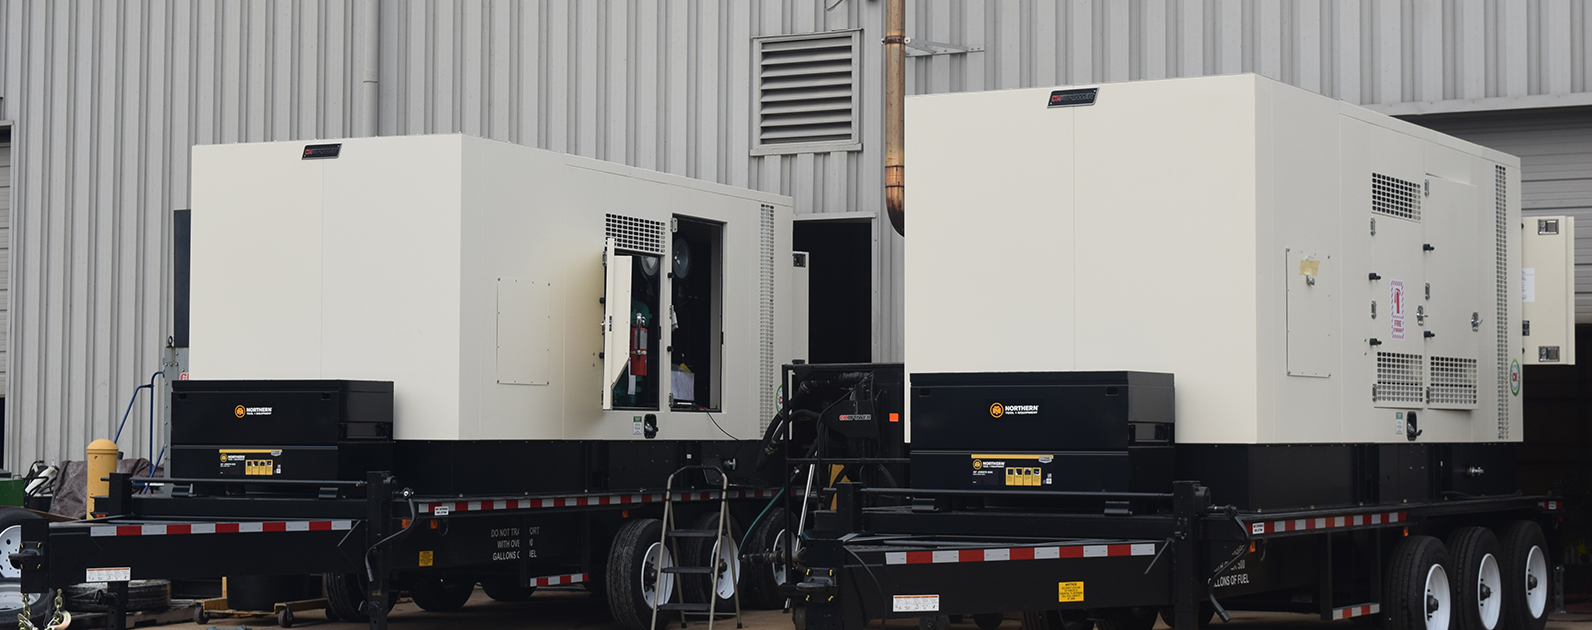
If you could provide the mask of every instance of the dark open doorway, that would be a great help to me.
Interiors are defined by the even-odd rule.
[[[809,252],[809,362],[816,363],[867,362],[872,361],[872,259],[873,221],[853,220],[800,221],[794,226],[794,249]]]

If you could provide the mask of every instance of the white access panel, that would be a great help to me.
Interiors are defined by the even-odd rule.
[[[1575,363],[1574,287],[1575,283],[1574,216],[1536,216],[1523,218],[1521,235],[1523,258],[1521,277],[1523,364],[1566,365]]]
[[[395,435],[406,440],[642,439],[638,419],[655,413],[661,439],[725,439],[714,420],[736,438],[755,439],[772,409],[778,366],[795,358],[794,328],[806,322],[792,314],[791,199],[463,135],[344,139],[337,159],[301,160],[305,141],[194,147],[190,374],[197,379],[366,379],[395,381]],[[612,383],[624,364],[630,326],[619,323],[608,333],[609,304],[629,314],[629,267],[615,268],[605,262],[642,255],[666,259],[675,253],[675,220],[713,226],[719,242],[713,324],[722,334],[708,364],[718,377],[713,414],[675,408],[662,394],[656,405],[614,405]],[[663,388],[680,362],[671,325],[662,324],[655,359]],[[669,280],[661,280],[654,315],[664,322],[675,306]]]
[[[1388,443],[1408,441],[1407,416],[1419,415],[1418,443],[1519,441],[1520,322],[1519,161],[1513,157],[1252,74],[1101,85],[1093,105],[1049,107],[1051,88],[910,97],[906,106],[913,234],[906,255],[907,373],[1006,371],[1139,370],[1173,373],[1176,380],[1177,440],[1181,443]]]

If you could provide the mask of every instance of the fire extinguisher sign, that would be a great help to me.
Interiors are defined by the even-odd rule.
[[[1405,340],[1405,308],[1406,302],[1404,281],[1395,279],[1390,281],[1390,314],[1391,338],[1395,340]]]

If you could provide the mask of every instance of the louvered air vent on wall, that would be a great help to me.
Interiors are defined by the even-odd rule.
[[[757,155],[860,149],[858,80],[860,76],[859,31],[839,31],[817,34],[762,38],[753,40],[755,107],[752,151]]]

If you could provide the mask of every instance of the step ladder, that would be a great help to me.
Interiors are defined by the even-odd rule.
[[[728,496],[728,477],[719,466],[694,465],[682,467],[670,475],[666,483],[665,501],[661,545],[670,550],[677,564],[673,566],[658,565],[654,573],[654,583],[662,584],[663,574],[706,576],[709,585],[706,602],[686,602],[687,589],[679,589],[681,602],[659,603],[654,607],[651,627],[657,628],[660,613],[678,612],[682,629],[686,626],[688,616],[705,616],[708,622],[707,630],[712,630],[715,621],[721,617],[733,615],[736,621],[736,628],[742,628],[738,586],[739,567],[729,565],[720,548],[727,540],[732,542],[729,527]],[[678,498],[674,488],[676,478],[691,471],[704,471],[716,473],[720,478],[718,524],[717,529],[678,529],[675,524],[674,506]],[[696,560],[682,555],[679,549],[680,539],[713,539],[707,566],[692,566],[685,564]],[[730,580],[733,586],[734,613],[717,610],[719,586],[723,580]],[[731,562],[736,561],[732,553]]]

